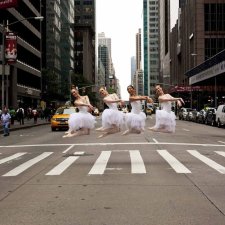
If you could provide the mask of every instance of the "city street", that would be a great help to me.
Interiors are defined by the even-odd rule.
[[[32,128],[12,131],[9,137],[0,137],[0,225],[179,225],[225,225],[225,129],[184,121],[177,120],[176,134],[157,133],[147,130],[141,134],[132,134],[121,136],[122,132],[98,139],[100,132],[93,130],[90,135],[68,138],[62,138],[64,131],[51,132],[50,125],[37,126]],[[147,118],[146,127],[152,126],[155,121],[155,116]],[[101,119],[97,118],[96,128],[100,126]]]

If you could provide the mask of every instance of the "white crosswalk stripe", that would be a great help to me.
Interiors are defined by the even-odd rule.
[[[13,155],[0,160],[0,164],[2,164],[6,162],[10,161],[17,158],[21,157],[21,156],[26,154],[26,152],[22,152],[24,153],[17,153]]]
[[[201,161],[203,162],[210,167],[218,171],[219,173],[224,174],[225,174],[225,167],[222,166],[214,161],[199,153],[198,151],[194,150],[187,150],[190,154],[197,158]]]
[[[4,176],[6,177],[11,176],[16,176],[21,173],[23,172],[35,164],[44,159],[53,153],[54,152],[45,152],[40,155],[22,164],[14,169],[3,175]]]
[[[107,168],[107,164],[109,163],[112,152],[115,154],[119,154],[122,152],[129,152],[130,162],[131,174],[147,174],[144,159],[141,154],[141,150],[112,150],[110,151],[101,151],[100,154],[93,164],[87,175],[103,175],[106,171],[110,171],[114,170],[119,174],[121,170],[125,169],[127,168]],[[80,160],[81,156],[86,154],[83,152],[78,151],[71,155],[70,155],[65,159],[51,169],[44,175],[51,176],[56,176],[60,175],[66,171],[69,167],[79,159]],[[176,173],[180,173],[185,174],[192,173],[184,164],[175,157],[176,152],[172,155],[168,150],[155,150],[171,167]],[[25,162],[1,176],[8,177],[16,176],[43,160],[54,153],[52,152],[45,152]],[[217,171],[222,174],[225,174],[225,167],[205,156],[196,150],[186,150],[188,153],[207,165],[211,168]],[[22,160],[23,156],[27,154],[27,152],[20,152],[10,156],[0,159],[0,165],[9,162],[13,160],[18,159]],[[219,156],[225,157],[225,151],[215,151]],[[144,157],[149,157],[149,152],[148,155]],[[150,164],[149,167],[154,166]]]
[[[130,150],[129,153],[130,153],[131,163],[131,172],[137,174],[141,174],[146,173],[146,171],[144,163],[140,153],[140,151],[136,150]]]
[[[103,174],[106,168],[106,166],[111,154],[111,151],[102,151],[99,157],[92,168],[88,174],[91,175],[98,175],[96,174],[100,175]]]
[[[191,171],[187,168],[173,156],[166,150],[157,150],[157,151],[169,164],[177,173],[191,173]]]
[[[45,174],[48,175],[59,175],[61,174],[71,165],[80,157],[78,156],[70,156],[67,158],[55,167],[52,170]],[[82,155],[85,153],[83,152],[75,152],[74,155]]]

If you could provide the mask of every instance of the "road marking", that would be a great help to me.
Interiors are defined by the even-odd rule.
[[[141,174],[146,173],[146,171],[144,163],[139,150],[130,150],[129,153],[130,153],[131,165],[131,172],[137,174]]]
[[[166,150],[157,150],[157,151],[169,164],[177,173],[191,173],[191,171],[187,168],[173,156]]]
[[[160,142],[157,143],[153,142],[129,142],[127,143],[82,143],[74,143],[72,146],[106,146],[125,145],[158,145],[158,144],[162,145],[166,145],[183,146],[195,146],[212,147],[225,147],[225,141],[224,144],[210,144],[192,143],[178,143]],[[33,147],[52,147],[67,146],[71,146],[71,145],[72,144],[59,144],[55,143],[57,144],[43,144],[25,145],[12,145],[0,146],[0,148],[16,148]]]
[[[111,154],[111,151],[102,151],[100,155],[96,161],[94,165],[88,174],[91,175],[103,174],[106,168],[106,166]]]
[[[224,157],[225,157],[225,152],[221,151],[215,151],[216,153]]]
[[[61,153],[66,153],[67,152],[75,146],[73,145],[72,145],[64,151]]]
[[[2,164],[6,162],[10,161],[21,156],[28,153],[24,152],[21,152],[23,153],[17,153],[11,156],[4,158],[0,160],[0,164]]]
[[[183,128],[182,130],[186,131],[190,131],[190,130]]]
[[[223,174],[225,174],[225,167],[224,167],[212,160],[199,153],[198,151],[194,150],[187,150],[189,153],[203,162],[210,167],[214,169]]]
[[[59,175],[63,173],[67,168],[79,158],[79,156],[69,156],[68,158],[63,161],[46,174],[47,175]]]
[[[45,158],[52,154],[54,152],[45,152],[40,155],[22,164],[14,169],[3,175],[4,176],[16,176],[32,166]]]

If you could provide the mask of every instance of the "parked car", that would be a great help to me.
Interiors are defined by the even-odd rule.
[[[216,124],[216,108],[208,108],[206,111],[205,119],[205,123],[206,125],[209,124],[213,126],[217,125]]]
[[[182,108],[179,110],[178,115],[179,120],[186,120],[188,112],[193,110],[190,108],[183,108],[185,107]]]
[[[68,122],[70,115],[70,114],[78,112],[76,107],[72,107],[64,106],[63,107],[59,107],[56,111],[54,115],[52,116],[51,121],[51,130],[54,131],[57,129],[68,129]]]
[[[194,111],[196,110],[192,109],[189,109],[186,116],[186,120],[189,121],[193,121],[194,115]]]
[[[217,110],[216,113],[216,122],[218,127],[224,126],[225,124],[225,105],[219,105]]]
[[[199,111],[198,119],[197,122],[200,123],[205,123],[205,121],[206,111],[203,109]]]
[[[199,112],[195,109],[194,111],[193,109],[192,116],[192,121],[194,122],[198,122]]]

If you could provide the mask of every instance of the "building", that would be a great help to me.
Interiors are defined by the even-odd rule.
[[[46,22],[42,24],[42,33],[43,37],[42,46],[42,56],[43,54],[42,67],[43,71],[42,72],[43,77],[42,82],[42,99],[47,102],[54,101],[62,101],[64,102],[70,98],[70,94],[71,78],[70,74],[74,69],[74,33],[72,25],[74,24],[74,1],[72,0],[61,1],[51,0],[42,0],[42,15],[46,18]]]
[[[190,81],[189,77],[196,75],[201,72],[203,72],[203,68],[199,70],[200,65],[205,65],[204,63],[225,49],[225,0],[200,0],[196,1],[192,0],[186,0],[186,4],[180,10],[178,21],[171,34],[171,48],[170,46],[171,54],[171,85],[183,87],[185,91],[181,93],[186,100],[190,107],[200,108],[208,102],[207,97],[215,94],[215,82],[209,82],[206,80],[199,82],[193,82],[193,78]],[[197,73],[195,68],[199,68]],[[191,84],[191,88],[186,88]],[[214,60],[218,60],[217,56]],[[203,90],[200,92],[197,90]]]
[[[2,9],[0,12],[0,19],[1,23],[0,27],[0,31],[3,32],[2,21],[8,21],[8,30],[13,32],[17,34],[17,59],[16,63],[9,65],[10,69],[9,76],[6,76],[6,81],[4,87],[4,97],[5,95],[4,102],[6,106],[16,108],[21,105],[25,108],[29,106],[33,106],[35,107],[40,104],[41,88],[41,42],[42,38],[41,33],[41,20],[35,20],[34,17],[41,17],[41,1],[19,1],[18,6],[15,8]],[[2,34],[1,36],[1,44],[2,42]],[[4,98],[1,96],[1,100]]]
[[[82,76],[87,83],[90,84],[95,85],[95,77],[96,79],[95,72],[95,38],[95,0],[75,0],[75,24],[74,28],[75,32],[75,74]],[[86,84],[79,84],[82,86],[88,85]]]
[[[160,36],[160,70],[159,83],[162,83],[165,90],[165,88],[169,88],[170,78],[170,38],[169,40],[170,34],[170,0],[160,0],[159,3],[159,12],[160,18],[159,22]]]
[[[143,0],[143,13],[144,37],[144,94],[153,97],[154,95],[154,88],[155,84],[159,82],[160,63],[159,58],[160,60],[159,53],[160,55],[159,48],[159,0]]]

